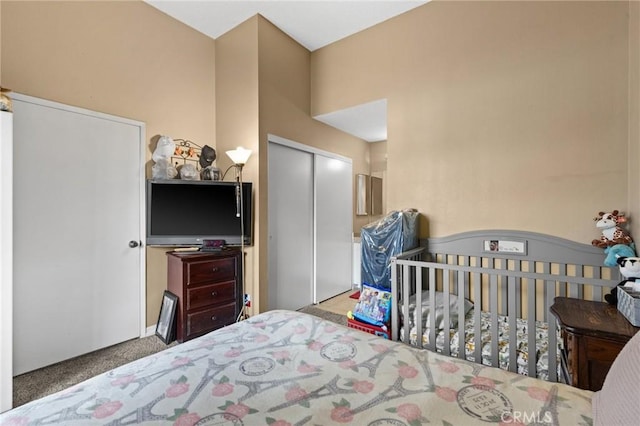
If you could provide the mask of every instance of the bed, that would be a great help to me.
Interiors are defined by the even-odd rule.
[[[50,424],[79,425],[169,424],[184,425],[327,425],[350,424],[366,425],[473,424],[483,425],[489,422],[512,424],[530,423],[588,425],[592,423],[592,392],[573,388],[565,384],[548,382],[420,349],[345,327],[304,313],[278,310],[264,313],[115,369],[60,392],[0,414],[0,425],[31,425]]]
[[[461,233],[447,237],[424,240],[418,248],[402,253],[391,260],[392,293],[391,338],[419,347],[530,376],[552,381],[562,380],[564,376],[556,320],[548,311],[556,296],[566,296],[600,301],[621,280],[617,269],[604,266],[605,253],[602,249],[556,237],[532,232],[494,230]]]

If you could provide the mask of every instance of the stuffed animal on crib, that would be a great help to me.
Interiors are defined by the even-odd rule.
[[[619,267],[620,272],[625,279],[619,283],[617,287],[612,288],[610,293],[604,296],[606,301],[610,304],[617,305],[618,297],[617,299],[618,286],[628,287],[635,291],[640,291],[640,257],[620,257],[617,262]]]
[[[604,249],[606,256],[604,261],[604,265],[610,267],[615,267],[619,258],[624,257],[636,257],[635,244],[628,245],[624,244],[615,244],[617,245],[610,246]]]
[[[613,210],[611,213],[599,212],[598,216],[594,219],[596,222],[596,226],[602,233],[600,239],[595,239],[592,241],[592,245],[600,248],[604,248],[618,244],[632,245],[633,240],[627,231],[618,225],[620,225],[627,222],[625,215],[617,210]]]

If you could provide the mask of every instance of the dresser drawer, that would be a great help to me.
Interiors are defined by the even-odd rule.
[[[188,338],[194,337],[194,335],[200,334],[217,329],[235,322],[235,303],[230,303],[230,304],[210,309],[205,310],[195,313],[187,314],[187,328],[186,333]]]
[[[202,252],[193,253],[167,252],[167,258],[168,266],[167,289],[178,297],[178,306],[176,318],[176,340],[181,343],[227,325],[234,323],[241,311],[242,291],[242,270],[241,266],[242,252],[234,247],[217,252],[206,253]]]
[[[214,305],[220,305],[232,302],[236,300],[235,288],[236,284],[235,280],[209,285],[199,286],[187,289],[186,307],[187,311]]]
[[[230,258],[213,259],[202,261],[195,261],[187,263],[186,268],[187,278],[186,276],[187,285],[194,285],[199,283],[208,282],[226,281],[235,279],[237,266],[235,257],[228,257]]]

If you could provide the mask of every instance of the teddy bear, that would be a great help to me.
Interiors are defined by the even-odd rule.
[[[601,238],[592,240],[592,245],[600,248],[604,248],[619,244],[631,245],[633,240],[627,231],[618,225],[626,222],[626,216],[614,209],[611,213],[599,212],[597,217],[593,219],[596,221],[596,226],[602,233]]]
[[[605,300],[610,304],[617,305],[618,298],[617,297],[618,287],[622,286],[630,288],[634,291],[640,291],[640,257],[619,257],[617,261],[619,268],[621,274],[625,279],[619,283],[617,287],[612,288],[610,293],[604,296]]]

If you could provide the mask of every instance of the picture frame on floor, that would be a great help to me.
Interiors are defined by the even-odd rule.
[[[155,332],[156,336],[162,340],[166,344],[170,344],[174,339],[175,341],[176,313],[177,303],[178,299],[176,295],[166,290],[165,289]]]

